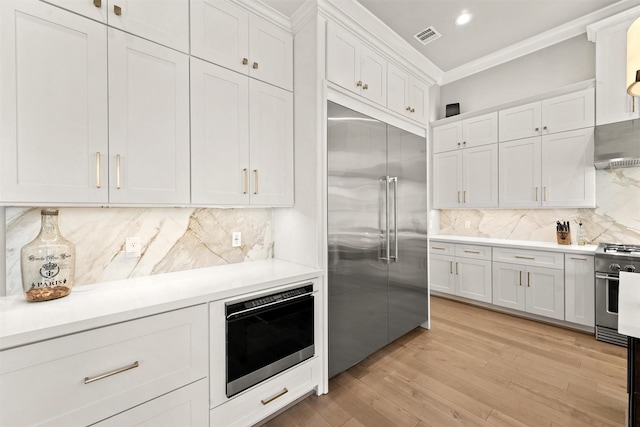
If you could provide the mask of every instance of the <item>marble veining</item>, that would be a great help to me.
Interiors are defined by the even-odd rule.
[[[602,242],[617,242],[629,244],[640,244],[640,167],[596,171],[596,209],[498,209],[440,210],[438,234],[523,240],[555,241],[555,221],[571,221],[572,241],[576,241],[578,223],[582,222],[589,242],[595,244]],[[470,228],[464,228],[467,220],[470,224]]]
[[[122,279],[273,258],[273,246],[272,209],[137,208],[60,208],[59,213],[59,227],[62,235],[76,244],[76,263],[75,286]],[[6,208],[6,295],[21,293],[20,248],[35,238],[40,228],[40,208]],[[126,258],[124,251],[125,237],[140,236],[142,253],[141,258]],[[231,234],[235,231],[242,232],[242,246],[231,248]]]

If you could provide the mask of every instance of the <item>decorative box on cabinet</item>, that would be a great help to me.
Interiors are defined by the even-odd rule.
[[[428,86],[423,82],[412,75],[388,62],[387,67],[387,108],[412,119],[422,123],[426,122],[428,113],[427,97],[428,95]]]
[[[626,66],[627,56],[627,31],[630,26],[640,15],[640,6],[593,24],[587,27],[588,39],[596,43],[596,101],[595,108],[596,124],[598,125],[640,118],[640,97],[633,97],[626,92],[627,84]]]
[[[191,58],[191,122],[192,204],[259,205],[284,206],[293,204],[293,101],[291,93],[195,58]],[[209,102],[221,99],[225,102]]]
[[[354,35],[333,22],[327,22],[327,79],[332,82],[346,89],[383,106],[387,105],[387,61],[380,55],[375,52]]]
[[[573,131],[511,141],[499,144],[499,193],[500,207],[516,208],[531,207],[595,207],[595,169],[593,165],[594,141],[594,132],[592,127]]]
[[[131,0],[45,0],[48,2],[95,20],[105,23],[113,27],[175,49],[185,53],[189,53],[189,0],[138,1]]]
[[[203,304],[178,310],[0,351],[0,397],[4,407],[0,414],[0,425],[12,426],[48,423],[59,425],[88,425],[102,420],[207,377],[208,371],[208,327],[207,306]],[[150,405],[144,415],[149,419],[167,409],[164,405]]]
[[[0,203],[107,203],[108,197],[107,60],[107,26],[37,0],[0,1],[0,87],[2,87],[0,127]]]
[[[561,253],[502,248],[493,248],[493,262],[492,266],[493,278],[493,304],[534,314],[561,320],[565,319],[564,280],[564,255]]]
[[[437,153],[459,149],[470,148],[494,143],[498,142],[498,113],[494,112],[444,125],[435,126],[433,129],[433,135],[434,139],[433,152]]]
[[[595,100],[593,87],[583,90],[528,104],[517,106],[499,111],[499,141],[503,142],[518,139],[544,135],[595,126]]]
[[[448,208],[490,208],[498,206],[498,144],[492,144],[461,150],[433,154],[433,207],[437,209]]]
[[[290,91],[293,90],[293,43],[291,34],[284,30],[225,0],[191,0],[191,54],[205,60],[265,82],[272,84]]]
[[[565,320],[571,322],[591,327],[595,326],[595,275],[594,256],[587,255],[565,254]]]
[[[486,246],[459,244],[451,244],[439,242],[430,242],[431,269],[430,276],[431,280],[430,285],[432,290],[452,294],[463,297],[484,302],[492,302],[491,287],[491,248]]]

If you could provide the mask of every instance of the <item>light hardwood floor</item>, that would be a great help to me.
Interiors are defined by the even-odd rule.
[[[309,397],[267,423],[266,427],[293,426],[420,426],[624,426],[626,405],[626,349],[596,341],[593,336],[439,298],[432,297],[432,330],[418,328],[353,367],[329,380],[329,394]]]

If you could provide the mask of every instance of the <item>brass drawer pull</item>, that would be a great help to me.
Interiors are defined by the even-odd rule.
[[[364,83],[366,84],[363,84],[363,89],[366,90],[368,89],[368,84]]]
[[[527,272],[527,287],[530,287],[530,272]]]
[[[586,258],[578,257],[571,257],[572,260],[587,261],[587,259]]]
[[[275,395],[269,398],[261,400],[262,405],[266,405],[280,397],[289,392],[287,388],[284,388],[284,389]]]
[[[247,194],[248,192],[248,180],[249,182],[248,170],[249,169],[245,168],[243,170],[244,183],[243,181],[243,194]]]
[[[453,274],[453,261],[450,261],[450,274]]]
[[[363,81],[358,81],[356,84],[357,87],[361,87],[363,83],[361,82]]]
[[[122,10],[120,6],[114,5],[114,14],[118,16],[121,16],[122,12]]]
[[[535,257],[521,256],[516,255],[515,258],[519,259],[534,260],[535,260]]]
[[[465,253],[475,254],[479,254],[482,252],[478,251],[464,250]]]
[[[520,271],[519,274],[519,286],[522,286],[522,271]]]
[[[101,157],[100,152],[96,152],[96,187],[99,188],[101,187],[100,176],[100,161]]]
[[[432,249],[437,250],[446,250],[446,248],[442,247],[432,246]]]
[[[254,69],[258,69],[259,65],[257,62],[253,62],[252,68]]]
[[[256,194],[257,195],[259,191],[259,179],[258,170],[256,169],[254,169],[254,185],[255,183],[254,190],[254,194]]]
[[[93,3],[95,7],[100,8],[101,8],[101,0],[93,0]]]
[[[242,60],[242,64],[245,65],[249,64],[248,63],[248,58],[243,58]]]
[[[131,364],[102,374],[92,377],[84,377],[84,383],[87,384],[109,377],[129,370],[139,367],[139,363],[140,362],[136,361]]]

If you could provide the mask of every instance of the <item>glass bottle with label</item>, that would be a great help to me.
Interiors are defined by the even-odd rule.
[[[58,209],[41,209],[41,228],[39,234],[34,240],[22,247],[21,252],[21,271],[24,294],[27,301],[44,301],[64,297],[70,293],[73,285],[75,268],[75,245],[60,234],[58,227]]]
[[[582,222],[580,222],[579,225],[577,237],[577,241],[578,245],[586,245],[587,242],[585,230],[584,230]]]

